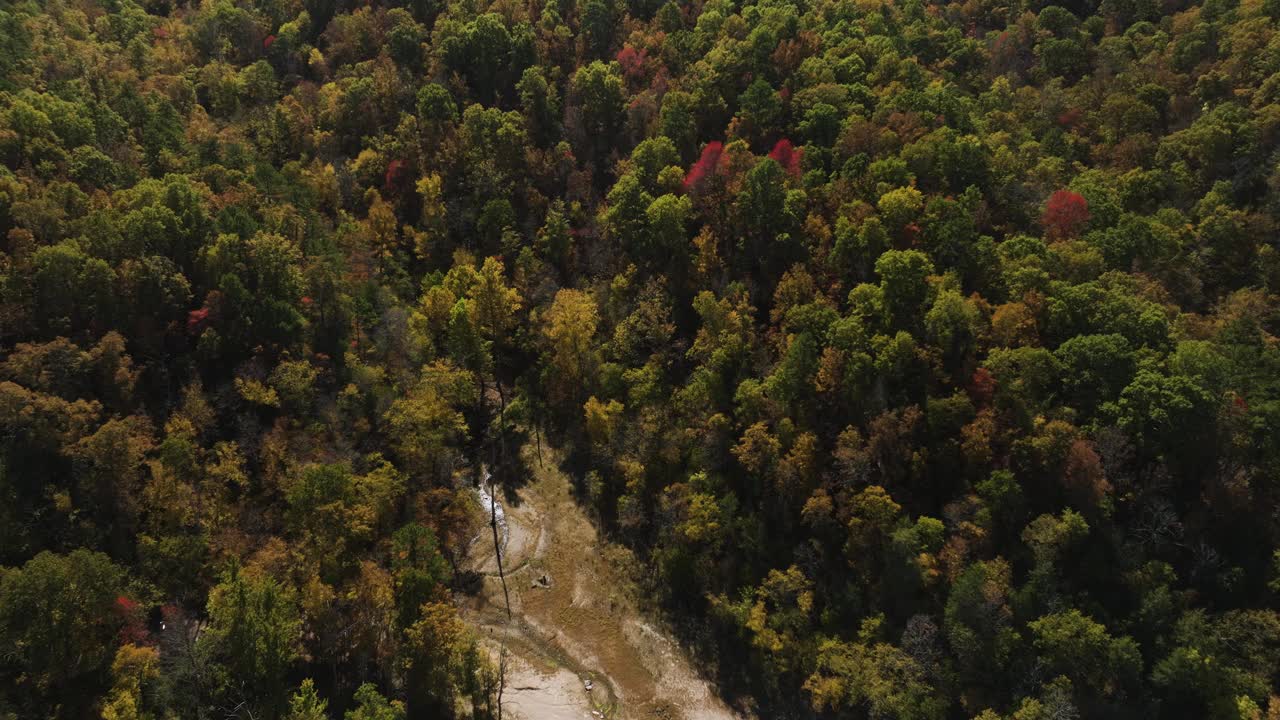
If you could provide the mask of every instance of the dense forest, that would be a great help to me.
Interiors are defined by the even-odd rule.
[[[381,0],[0,0],[0,718],[379,720],[500,717],[501,672],[456,605],[467,584],[458,559],[486,523],[473,489],[484,467],[506,488],[522,483],[521,446],[557,447],[599,531],[635,552],[650,597],[732,704],[759,717],[901,719],[1280,718],[1280,1],[1264,0]]]

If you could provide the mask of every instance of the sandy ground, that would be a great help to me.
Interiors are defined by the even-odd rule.
[[[628,551],[605,543],[571,496],[569,480],[555,468],[555,458],[544,448],[541,468],[531,447],[525,449],[535,476],[519,492],[519,501],[504,508],[507,541],[503,555],[514,618],[507,624],[490,533],[483,533],[471,547],[470,566],[486,576],[481,594],[464,604],[463,615],[479,629],[495,656],[503,646],[508,653],[508,684],[503,706],[530,720],[606,717],[621,720],[728,720],[745,717],[730,710],[693,668],[687,656],[669,634],[638,612],[634,587],[625,573],[631,562]]]
[[[516,656],[510,660],[507,675],[507,684],[503,700],[504,716],[517,720],[580,720],[584,718],[593,718],[583,685],[576,674],[564,668],[546,674],[533,668],[529,663]]]

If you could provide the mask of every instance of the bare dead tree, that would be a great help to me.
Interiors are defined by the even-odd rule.
[[[490,512],[490,524],[498,573],[504,596],[504,606],[506,617],[500,642],[498,674],[496,700],[498,720],[502,720],[503,712],[502,701],[505,687],[507,667],[507,638],[512,618],[509,590],[505,577],[503,550],[499,535],[496,508],[497,482],[492,474],[485,470],[489,484]],[[494,381],[500,402],[497,430],[501,452],[500,462],[494,466],[501,473],[506,466],[507,459],[505,437],[505,416],[506,400],[501,384],[495,373]]]
[[[491,481],[489,490],[491,510],[491,518],[490,523],[499,577],[504,595],[506,619],[500,643],[499,664],[499,673],[497,691],[497,714],[498,720],[502,719],[502,698],[505,684],[507,648],[506,650],[507,634],[512,617],[508,587],[505,578],[501,543],[499,537],[496,510],[496,483]],[[492,481],[492,474],[488,477]]]
[[[221,708],[227,720],[257,720],[257,716],[254,714],[253,709],[248,703],[248,701],[243,701],[230,708]]]

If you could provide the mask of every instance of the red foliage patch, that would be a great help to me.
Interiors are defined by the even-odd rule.
[[[139,645],[145,644],[149,639],[149,634],[146,627],[145,614],[138,603],[125,595],[120,595],[115,599],[114,610],[122,621],[120,636],[121,642]]]
[[[905,225],[902,230],[902,238],[903,246],[909,248],[917,245],[922,235],[922,227],[917,223],[912,222]]]
[[[802,150],[795,148],[789,139],[784,138],[778,141],[767,156],[779,163],[792,177],[799,177],[801,173]]]
[[[193,334],[199,334],[207,324],[211,310],[207,307],[202,308],[188,312],[187,331]]]
[[[389,162],[384,178],[385,187],[390,190],[395,190],[402,179],[405,164],[402,160],[396,159]]]
[[[1072,237],[1088,222],[1090,217],[1087,200],[1080,194],[1067,190],[1058,190],[1049,198],[1041,221],[1047,236],[1052,239],[1058,239]]]
[[[713,141],[705,145],[698,161],[690,168],[684,180],[684,186],[687,191],[700,186],[706,178],[714,174],[718,165],[723,148],[723,144],[718,141]]]
[[[974,372],[967,388],[969,395],[976,406],[980,408],[989,406],[996,388],[996,381],[992,374],[984,367],[979,367]]]
[[[269,49],[276,39],[276,36],[272,34],[265,37],[263,41],[263,49]]]
[[[615,56],[620,65],[624,76],[628,81],[638,80],[644,76],[647,53],[642,49],[638,50],[630,45],[626,45]]]

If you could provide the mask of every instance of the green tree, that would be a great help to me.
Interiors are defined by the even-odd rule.
[[[582,110],[583,130],[596,152],[600,152],[611,144],[611,140],[622,127],[624,106],[626,97],[620,69],[617,63],[607,63],[597,60],[580,67],[573,76],[572,86],[577,100]],[[599,4],[602,0],[589,0]]]
[[[376,687],[370,683],[364,683],[357,690],[354,696],[356,706],[345,713],[344,720],[405,720],[406,712],[404,704],[396,700],[388,701],[378,692]]]
[[[1105,696],[1120,692],[1136,681],[1144,665],[1137,644],[1128,637],[1114,637],[1108,633],[1106,628],[1078,610],[1073,609],[1065,612],[1047,615],[1029,623],[1033,645],[1052,673],[1059,673],[1079,682],[1080,686]]]
[[[0,670],[13,694],[8,695],[21,711],[42,715],[52,710],[57,717],[74,717],[89,711],[89,706],[105,687],[106,675],[116,651],[117,635],[125,619],[116,609],[118,598],[126,597],[126,572],[103,554],[79,548],[64,556],[44,550],[20,567],[0,572],[0,644],[7,660]]]
[[[218,585],[210,591],[208,605],[209,625],[199,640],[200,649],[216,660],[221,671],[222,689],[233,703],[247,702],[270,718],[282,717],[288,704],[288,675],[301,654],[302,626],[295,592],[271,578],[234,567],[224,573]]]
[[[911,250],[904,251],[890,250],[881,255],[875,264],[875,271],[880,277],[880,288],[883,293],[885,305],[894,327],[908,329],[917,327],[924,314],[924,307],[930,291],[927,280],[935,271],[932,262],[922,252]]]
[[[290,699],[288,710],[283,717],[287,720],[327,720],[327,702],[319,696],[311,679],[307,678],[303,681],[298,690]]]

